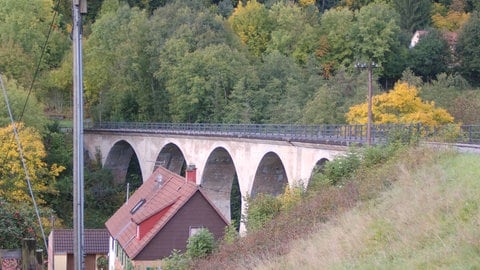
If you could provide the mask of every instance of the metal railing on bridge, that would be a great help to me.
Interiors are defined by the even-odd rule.
[[[299,125],[277,124],[225,124],[203,123],[161,123],[139,122],[97,122],[85,125],[85,130],[98,131],[113,131],[129,133],[143,133],[211,136],[244,138],[257,139],[279,140],[293,142],[305,142],[344,145],[367,143],[366,131],[367,125]],[[418,136],[456,143],[473,144],[480,145],[480,125],[458,126],[446,126],[431,128],[417,124],[415,125],[372,125],[371,144],[382,144],[393,138],[400,136]]]

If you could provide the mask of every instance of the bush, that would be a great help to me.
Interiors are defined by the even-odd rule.
[[[234,219],[229,225],[225,227],[225,232],[223,240],[225,243],[230,244],[234,243],[238,238],[239,236],[239,234],[236,229],[236,223]]]
[[[322,171],[314,173],[310,181],[308,188],[309,193],[313,192],[320,189],[325,186],[335,185],[339,184],[341,180],[349,177],[360,167],[361,163],[361,156],[359,152],[355,149],[350,149],[346,155],[338,157],[331,161],[326,163]]]
[[[191,259],[198,258],[202,258],[212,253],[215,247],[215,242],[214,235],[207,229],[200,229],[199,231],[190,237],[189,237],[187,245],[187,254]]]
[[[186,256],[188,255],[183,254],[178,250],[173,250],[171,255],[167,258],[162,260],[162,269],[167,270],[185,270],[189,269],[191,260]]]
[[[391,157],[400,149],[402,145],[400,144],[395,143],[393,144],[381,145],[370,147],[365,148],[363,154],[363,156],[362,165],[366,167],[371,167],[375,165],[384,163],[386,161]]]
[[[24,205],[11,204],[5,201],[0,196],[0,249],[12,249],[21,248],[21,241],[25,238],[36,238],[34,224],[38,224],[34,218],[34,214],[26,212],[32,209]]]
[[[283,194],[277,198],[280,200],[281,206],[281,210],[283,211],[287,211],[291,209],[297,205],[301,202],[304,194],[304,188],[301,186],[295,187],[291,187],[287,185]]]
[[[247,217],[243,217],[244,221],[245,221],[247,230],[251,232],[261,229],[264,225],[279,213],[281,208],[281,204],[279,200],[275,197],[271,195],[267,194],[259,193],[253,200],[250,196],[246,198],[247,204]]]

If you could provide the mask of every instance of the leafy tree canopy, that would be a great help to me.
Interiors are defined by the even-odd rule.
[[[12,114],[15,121],[20,121],[24,122],[26,126],[32,127],[41,131],[48,122],[43,110],[44,106],[37,100],[36,96],[30,94],[15,80],[2,77],[7,93],[9,103]],[[11,121],[4,98],[2,93],[0,100],[0,127],[4,127],[11,123]]]
[[[428,33],[422,37],[416,46],[410,49],[410,62],[409,66],[411,70],[415,72],[415,74],[421,76],[426,80],[431,80],[438,74],[448,71],[449,64],[451,63],[451,59],[450,48],[447,42],[439,31],[431,28]]]
[[[374,96],[372,101],[373,123],[378,124],[409,124],[420,123],[429,126],[436,126],[444,124],[453,123],[453,117],[444,109],[435,107],[434,102],[423,102],[418,96],[417,88],[401,82],[396,84],[393,90],[387,93]],[[367,124],[367,103],[352,106],[346,116],[348,124]]]
[[[480,85],[480,18],[478,13],[474,13],[469,20],[464,26],[459,34],[456,48],[456,52],[460,62],[460,66],[459,68],[462,75],[472,84],[476,86]]]
[[[271,19],[268,15],[268,11],[265,6],[255,0],[248,1],[246,5],[240,3],[228,20],[231,25],[233,30],[235,31],[242,41],[254,55],[259,56],[266,50],[268,42],[270,41],[270,35],[273,28],[273,23]]]
[[[41,0],[37,1],[19,0],[4,0],[0,6],[0,72],[1,72],[15,79],[25,86],[29,85],[32,81],[35,69],[40,59],[41,53],[47,37],[54,16],[52,0]],[[64,34],[59,30],[58,23],[58,16],[53,23],[53,30],[50,34],[50,41],[45,51],[44,57],[39,66],[41,71],[58,66],[62,59],[65,52],[68,48],[68,40],[64,38]]]
[[[26,167],[28,171],[29,178],[33,192],[36,196],[37,203],[44,204],[43,195],[56,192],[53,186],[57,177],[65,168],[56,164],[49,165],[44,161],[46,154],[40,134],[34,129],[29,127],[25,127],[23,123],[16,124]],[[16,203],[20,202],[31,201],[30,194],[28,188],[26,175],[21,161],[17,143],[13,135],[13,128],[11,125],[0,129],[0,139],[2,143],[0,145],[0,163],[4,165],[0,167],[0,196],[9,202]]]
[[[36,219],[31,219],[27,216],[11,203],[7,202],[0,196],[0,249],[13,249],[20,248],[22,239],[27,238],[35,238],[36,234],[34,228],[32,224],[36,223]]]

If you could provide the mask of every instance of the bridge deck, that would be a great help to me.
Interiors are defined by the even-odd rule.
[[[366,125],[311,125],[257,124],[218,124],[196,123],[159,123],[137,122],[100,122],[86,127],[86,131],[114,131],[128,133],[145,133],[206,136],[229,137],[260,139],[335,145],[351,145],[355,144],[362,145],[367,143],[366,133],[367,129]],[[398,136],[418,136],[428,140],[441,140],[449,136],[449,142],[461,144],[474,145],[480,145],[480,125],[461,126],[460,128],[456,129],[449,126],[432,128],[419,125],[373,125],[371,130],[371,144],[384,144],[393,138],[398,138]]]

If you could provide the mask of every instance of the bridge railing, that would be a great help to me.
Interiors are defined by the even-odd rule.
[[[203,123],[162,123],[140,122],[100,122],[86,125],[86,130],[109,131],[114,130],[128,133],[133,132],[167,134],[192,135],[232,137],[307,142],[338,144],[366,143],[366,125],[299,125],[277,124],[225,124]],[[401,134],[408,134],[412,136],[418,135],[424,138],[434,138],[451,136],[450,140],[457,143],[474,144],[480,144],[480,125],[472,126],[464,126],[460,127],[454,126],[431,128],[419,125],[372,125],[371,140],[374,144],[384,143],[389,140],[395,132]]]

